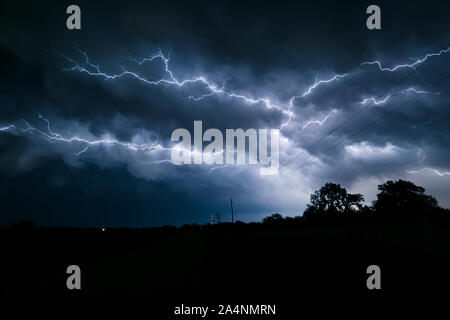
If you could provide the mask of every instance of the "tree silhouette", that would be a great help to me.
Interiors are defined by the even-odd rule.
[[[310,203],[304,213],[305,218],[317,216],[334,216],[340,214],[347,214],[356,212],[363,209],[363,204],[364,198],[362,194],[349,194],[346,189],[341,187],[339,184],[327,183],[322,187],[313,193],[310,198]]]
[[[284,219],[282,215],[278,213],[275,213],[270,216],[264,218],[262,222],[266,224],[275,224],[280,223],[284,221]]]
[[[392,218],[395,216],[415,216],[428,213],[439,207],[437,201],[434,197],[425,194],[425,188],[418,186],[411,182],[402,180],[394,181],[389,180],[385,183],[377,186],[380,192],[377,195],[377,199],[373,205],[377,215],[388,215]]]

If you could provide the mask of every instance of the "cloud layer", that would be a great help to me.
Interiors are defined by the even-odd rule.
[[[339,9],[340,14],[319,25],[307,17],[321,10],[315,6],[294,12],[275,3],[235,10],[227,5],[206,7],[178,4],[173,9],[162,5],[133,2],[125,8],[113,3],[104,11],[101,7],[79,4],[85,11],[82,31],[74,36],[62,28],[51,28],[58,22],[56,9],[49,10],[55,19],[25,32],[27,45],[18,44],[14,36],[19,31],[10,27],[17,15],[3,21],[5,36],[0,43],[2,58],[0,140],[3,151],[0,156],[0,172],[4,179],[1,188],[7,193],[5,224],[21,217],[29,217],[45,224],[96,225],[101,224],[138,226],[171,223],[206,222],[210,214],[228,212],[229,196],[237,205],[238,218],[248,222],[276,211],[289,215],[300,215],[308,201],[310,193],[328,181],[340,183],[355,192],[367,192],[369,201],[373,199],[377,184],[387,179],[404,178],[425,186],[445,206],[449,206],[449,141],[448,124],[450,119],[448,85],[450,55],[447,19],[427,7],[422,14],[433,16],[433,37],[418,27],[408,31],[411,37],[404,37],[406,27],[394,26],[387,13],[384,38],[369,33],[353,18],[359,7],[355,5]],[[175,128],[185,128],[192,132],[194,120],[202,120],[204,128],[280,129],[280,170],[278,176],[261,176],[257,165],[235,166],[202,165],[176,166],[170,162],[171,134]],[[36,200],[33,205],[19,202],[27,197]],[[72,204],[82,202],[78,212]],[[12,13],[16,5],[8,4]]]

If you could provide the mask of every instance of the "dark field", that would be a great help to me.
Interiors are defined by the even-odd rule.
[[[450,264],[450,230],[448,226],[425,222],[412,224],[329,226],[268,226],[260,224],[243,225],[222,225],[188,228],[108,229],[103,232],[99,229],[29,228],[22,229],[10,228],[1,230],[2,256],[2,299],[53,299],[64,300],[145,299],[155,303],[265,303],[270,304],[325,299],[389,300],[400,295],[417,296],[430,296],[446,289],[450,281],[448,272]],[[72,264],[80,265],[82,278],[82,289],[69,291],[66,287],[66,267]],[[380,265],[382,290],[368,290],[366,286],[366,267],[372,264]]]

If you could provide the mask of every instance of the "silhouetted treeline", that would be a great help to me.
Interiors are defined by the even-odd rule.
[[[293,217],[283,216],[278,212],[264,218],[261,223],[255,222],[246,224],[239,221],[235,224],[225,223],[219,225],[185,225],[180,229],[189,230],[208,228],[226,228],[230,227],[237,228],[257,227],[262,225],[279,226],[302,226],[322,224],[338,224],[342,225],[349,224],[396,223],[408,223],[426,220],[439,224],[450,224],[450,210],[440,207],[437,201],[433,196],[425,194],[425,189],[411,182],[401,180],[389,181],[378,186],[377,199],[370,205],[364,204],[364,196],[360,194],[352,194],[338,184],[328,183],[310,195],[310,202],[302,215]]]
[[[379,193],[377,195],[377,199],[369,206],[364,204],[364,196],[361,194],[352,194],[338,184],[331,183],[327,183],[318,190],[311,194],[310,201],[302,216],[293,217],[284,217],[280,214],[276,213],[268,217],[264,218],[262,222],[266,224],[284,224],[313,223],[368,222],[390,222],[397,223],[419,221],[425,219],[440,223],[450,223],[450,210],[440,207],[436,199],[430,195],[425,194],[425,189],[411,182],[402,180],[389,181],[378,186]]]
[[[180,227],[169,226],[146,228],[138,228],[143,231],[147,230],[168,232],[173,231],[191,231],[214,228],[240,228],[257,227],[263,225],[279,226],[286,225],[336,224],[369,223],[407,223],[427,220],[439,224],[450,224],[450,210],[440,207],[437,201],[433,196],[425,194],[425,189],[411,182],[401,180],[389,181],[378,186],[377,199],[370,205],[364,204],[364,196],[360,194],[352,194],[338,184],[328,183],[310,195],[310,202],[302,215],[293,217],[283,216],[278,212],[266,217],[260,222],[245,223],[237,220],[234,224],[228,222],[212,225],[208,223],[203,225],[195,223],[191,224],[186,224]],[[21,221],[11,226],[11,230],[24,231],[36,229],[34,221]],[[114,228],[114,230],[125,230],[130,228]],[[84,228],[101,230],[104,228]]]

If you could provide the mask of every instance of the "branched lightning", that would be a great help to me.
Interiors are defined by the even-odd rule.
[[[126,69],[122,66],[122,72],[113,74],[109,74],[101,70],[100,66],[91,63],[87,53],[83,51],[76,46],[76,50],[84,59],[84,63],[80,63],[75,59],[64,54],[58,51],[54,51],[72,65],[63,69],[65,72],[74,71],[87,74],[90,76],[102,78],[105,81],[118,79],[127,76],[131,77],[148,85],[153,85],[157,86],[162,84],[171,85],[182,87],[188,84],[202,84],[208,93],[198,96],[189,96],[188,98],[194,101],[199,101],[217,94],[242,100],[250,104],[263,104],[269,109],[274,108],[291,117],[291,111],[292,103],[295,98],[305,97],[311,94],[313,90],[323,84],[327,84],[345,77],[349,74],[337,74],[328,79],[322,80],[316,79],[313,85],[307,88],[303,94],[292,97],[288,105],[278,105],[273,103],[270,98],[264,97],[258,98],[254,98],[241,94],[225,90],[224,86],[220,87],[207,79],[203,76],[198,76],[183,80],[178,80],[170,69],[169,64],[170,59],[160,50],[156,53],[146,58],[138,59],[132,57],[127,50],[125,51],[129,60],[141,66],[146,63],[158,60],[162,61],[165,72],[168,77],[156,80],[150,80],[132,71]]]
[[[288,115],[288,119],[284,122],[281,125],[279,129],[281,130],[282,129],[288,125],[294,113],[292,110],[293,106],[294,108],[294,103],[295,99],[300,98],[304,98],[310,94],[316,88],[320,85],[323,84],[332,83],[330,82],[336,81],[345,77],[349,74],[347,73],[348,74],[343,74],[341,75],[337,74],[330,78],[325,80],[317,80],[317,78],[316,77],[315,83],[306,90],[303,94],[294,96],[289,99],[288,107],[284,111],[284,113]]]
[[[288,117],[286,121],[282,123],[281,124],[279,129],[281,130],[286,126],[288,125],[291,120],[291,119],[294,114],[294,112],[290,109],[292,109],[294,105],[294,101],[296,97],[292,97],[289,101],[288,107],[286,111],[286,112],[288,115]]]
[[[164,84],[169,85],[173,85],[179,87],[183,87],[188,84],[200,84],[204,86],[208,93],[197,97],[189,96],[190,100],[199,101],[207,97],[217,94],[221,94],[233,98],[241,99],[250,104],[262,103],[268,108],[275,108],[283,111],[282,107],[272,103],[269,98],[256,98],[256,99],[240,94],[227,91],[222,87],[220,88],[203,76],[199,76],[183,80],[178,80],[170,69],[169,64],[170,59],[164,55],[164,54],[161,50],[147,58],[138,59],[134,58],[126,51],[128,57],[130,61],[134,62],[140,66],[146,63],[158,60],[163,62],[165,72],[168,77],[155,80],[150,80],[132,71],[126,69],[122,66],[122,72],[114,74],[109,74],[101,70],[100,66],[92,64],[89,59],[87,53],[83,51],[76,46],[76,51],[84,57],[84,65],[80,64],[77,60],[72,58],[57,51],[54,52],[73,65],[70,67],[62,69],[65,71],[75,71],[88,74],[90,76],[103,78],[105,81],[118,79],[127,76],[131,77],[148,85],[154,85],[156,86]]]
[[[189,84],[200,84],[206,89],[207,93],[197,96],[189,96],[188,98],[194,101],[199,101],[214,95],[223,95],[228,97],[242,100],[249,104],[261,104],[270,109],[274,108],[280,111],[287,116],[287,120],[280,125],[280,130],[288,125],[293,115],[293,101],[297,98],[304,98],[309,95],[318,87],[347,77],[351,73],[336,74],[327,79],[315,80],[314,84],[307,88],[302,94],[291,97],[288,104],[284,105],[278,105],[273,103],[270,98],[266,97],[253,98],[242,94],[226,90],[224,86],[220,87],[215,84],[202,75],[182,80],[177,79],[169,66],[170,58],[163,53],[160,48],[157,53],[145,58],[138,59],[132,57],[128,50],[124,50],[128,60],[135,63],[140,66],[157,61],[162,61],[167,77],[156,80],[151,80],[135,72],[128,70],[121,65],[122,72],[118,73],[109,74],[103,71],[100,66],[92,63],[89,58],[87,53],[83,51],[75,44],[75,50],[83,57],[84,61],[82,64],[73,58],[56,51],[54,51],[72,65],[62,70],[67,71],[74,71],[88,74],[90,76],[102,78],[106,81],[119,79],[127,76],[135,79],[148,85],[171,85],[179,87],[183,87]],[[403,68],[414,68],[431,57],[437,56],[450,51],[450,47],[435,53],[427,53],[423,58],[415,60],[413,63],[397,65],[391,68],[385,67],[378,61],[369,61],[361,63],[360,67],[367,65],[377,65],[380,71],[389,71],[393,72]],[[373,102],[377,104],[385,102],[391,97],[389,96],[382,100],[378,101],[373,98],[367,98],[361,103]]]
[[[206,92],[202,95],[187,97],[193,101],[199,101],[215,95],[221,95],[231,98],[241,100],[249,104],[260,104],[269,109],[275,108],[287,116],[287,120],[281,124],[280,130],[288,125],[294,114],[294,100],[308,97],[320,86],[333,83],[343,79],[350,75],[353,71],[346,73],[333,75],[326,79],[320,79],[316,78],[313,84],[305,89],[302,93],[290,97],[287,104],[275,104],[269,97],[253,97],[225,89],[225,86],[218,86],[204,76],[200,75],[181,80],[175,76],[169,65],[170,58],[160,50],[148,57],[139,59],[133,58],[127,50],[125,52],[130,62],[141,66],[148,63],[162,62],[165,77],[153,80],[121,66],[121,73],[106,73],[99,65],[92,63],[87,53],[83,51],[75,44],[76,52],[82,57],[77,59],[56,51],[54,52],[64,59],[70,66],[63,68],[63,71],[84,73],[89,76],[99,78],[105,81],[112,81],[127,77],[132,78],[147,85],[156,86],[164,85],[182,87],[192,84],[201,85]],[[46,124],[46,130],[42,130],[33,126],[24,119],[25,128],[21,132],[40,135],[50,142],[78,143],[82,148],[74,154],[79,156],[89,151],[91,146],[102,145],[113,145],[123,147],[133,151],[171,151],[173,148],[168,148],[156,143],[148,144],[140,144],[120,141],[110,136],[94,139],[83,138],[78,135],[70,136],[65,136],[52,130],[49,120],[38,113],[38,118]],[[415,69],[419,65],[432,57],[450,52],[450,48],[433,53],[428,53],[423,57],[408,64],[400,64],[393,67],[385,67],[378,61],[362,62],[358,69],[368,65],[376,65],[380,71],[386,71],[393,72],[405,68]],[[441,92],[432,92],[416,89],[411,87],[378,100],[374,98],[365,98],[360,104],[372,102],[376,105],[387,102],[393,95],[401,95],[411,92],[417,94],[430,94],[437,95]],[[321,120],[310,120],[303,124],[300,133],[312,125],[321,126],[338,111],[334,109]],[[19,129],[16,124],[8,124],[0,128],[1,132],[6,132]],[[442,175],[450,174],[447,172],[441,173],[435,169],[425,168],[427,170],[431,170],[437,174]],[[150,163],[174,162],[167,159],[162,159]],[[216,169],[212,168],[210,172]]]
[[[67,137],[55,132],[51,128],[50,121],[42,115],[38,113],[38,118],[46,123],[47,130],[45,131],[35,127],[23,118],[22,120],[26,128],[20,130],[25,133],[34,133],[43,137],[51,143],[59,142],[70,143],[78,143],[85,146],[79,151],[74,154],[78,156],[87,151],[90,146],[103,145],[114,145],[124,147],[133,151],[169,151],[172,149],[164,147],[156,142],[152,144],[139,144],[128,142],[123,142],[111,137],[107,137],[100,139],[89,139],[80,137],[76,135],[75,136]],[[14,125],[10,125],[9,129],[17,127]]]
[[[75,143],[85,145],[82,149],[74,153],[77,156],[79,156],[87,151],[89,147],[98,145],[115,146],[123,147],[131,151],[139,152],[164,151],[170,151],[174,150],[191,156],[195,156],[201,154],[204,158],[209,157],[214,160],[214,157],[224,153],[224,151],[204,152],[194,149],[195,150],[186,149],[178,145],[171,147],[164,147],[160,144],[157,144],[157,140],[152,144],[139,144],[128,142],[123,142],[111,137],[106,137],[102,139],[92,139],[82,138],[76,135],[70,137],[66,137],[61,134],[57,133],[52,130],[50,121],[39,113],[37,113],[39,119],[46,123],[46,131],[44,131],[31,125],[27,120],[23,119],[24,127],[19,132],[31,134],[37,134],[43,137],[51,143],[61,142],[64,143]],[[162,159],[158,160],[143,162],[146,164],[156,164],[167,163],[176,164],[175,162],[169,159]],[[19,127],[9,123],[6,127],[0,127],[0,131],[9,131]],[[236,154],[237,150],[232,151],[226,151]]]

